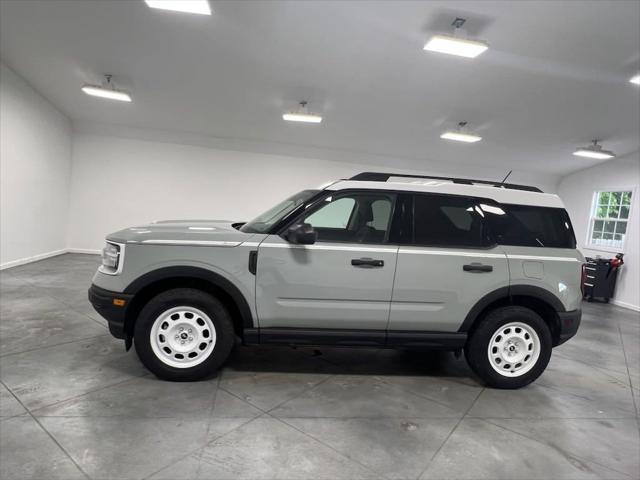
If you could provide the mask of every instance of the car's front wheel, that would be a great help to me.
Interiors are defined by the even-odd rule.
[[[228,311],[220,301],[208,293],[195,289],[181,288],[163,292],[150,300],[141,311],[136,322],[134,337],[136,352],[143,363],[152,373],[161,378],[174,381],[193,381],[208,376],[219,368],[229,355],[235,341],[233,325]]]
[[[477,375],[490,386],[498,388],[511,389],[523,387],[538,378],[546,368],[550,359],[552,347],[552,337],[548,326],[538,314],[527,308],[519,306],[506,306],[490,311],[472,332],[465,348],[465,355],[470,366]]]

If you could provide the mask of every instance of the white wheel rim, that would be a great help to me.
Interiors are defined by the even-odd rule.
[[[495,332],[490,341],[488,347],[488,357],[492,368],[500,374],[507,377],[517,377],[523,375],[532,369],[536,364],[540,354],[540,341],[538,335],[532,327],[526,324],[519,322],[512,322],[501,327]]]
[[[190,306],[178,306],[165,311],[155,320],[150,333],[150,344],[155,355],[165,364],[177,368],[189,368],[200,364],[206,360],[214,350],[216,342],[216,330],[209,316],[200,310]]]

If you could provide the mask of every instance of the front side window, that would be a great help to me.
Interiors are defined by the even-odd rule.
[[[596,247],[606,247],[620,250],[624,247],[632,199],[632,191],[628,190],[621,190],[619,191],[599,191],[595,192],[593,206],[591,215],[589,237],[588,241],[591,246]]]
[[[329,198],[326,205],[322,208],[306,218],[305,222],[310,224],[315,228],[346,229],[348,225],[356,202],[353,198],[345,197],[333,201]]]
[[[327,197],[320,205],[302,219],[301,222],[311,224],[317,232],[319,242],[341,242],[379,244],[386,242],[394,198],[393,195],[381,194],[361,194],[357,193],[344,195]]]
[[[429,246],[480,248],[490,245],[490,241],[486,227],[483,220],[483,212],[479,209],[477,199],[459,196],[433,195],[414,195],[414,223],[413,244]]]

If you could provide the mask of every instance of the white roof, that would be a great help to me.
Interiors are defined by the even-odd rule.
[[[435,193],[472,196],[492,199],[500,203],[530,205],[546,207],[564,208],[564,204],[558,196],[554,194],[543,193],[497,187],[489,185],[476,184],[472,185],[454,183],[449,181],[395,177],[391,177],[387,182],[376,181],[364,181],[340,180],[325,188],[329,190],[362,189],[388,190]]]

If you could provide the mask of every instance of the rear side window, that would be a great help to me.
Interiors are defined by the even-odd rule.
[[[502,204],[498,206],[483,205],[483,210],[486,214],[491,231],[497,242],[504,245],[556,248],[565,248],[574,249],[576,245],[574,233],[567,212],[563,209],[559,208],[541,207],[525,205]]]
[[[479,248],[486,247],[491,243],[477,200],[469,197],[437,195],[414,195],[414,221],[413,244],[419,245],[432,246]]]

